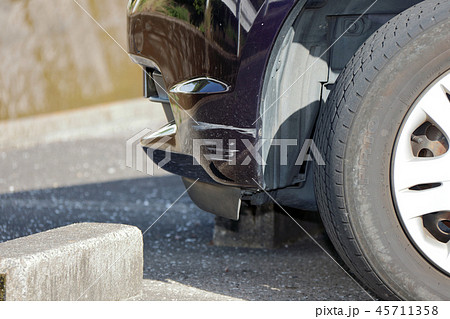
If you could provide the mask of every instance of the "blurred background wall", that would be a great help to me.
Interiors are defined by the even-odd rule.
[[[127,54],[98,27],[72,0],[0,0],[0,120],[9,119],[30,115],[74,108],[112,101],[127,99],[141,96],[142,89],[141,80],[141,70],[131,62]],[[127,50],[126,33],[126,8],[127,0],[76,0]]]

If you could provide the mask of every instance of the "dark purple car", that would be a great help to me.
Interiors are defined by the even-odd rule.
[[[148,155],[165,169],[182,177],[192,199],[200,208],[226,218],[237,220],[242,205],[260,206],[272,200],[279,205],[310,211],[319,211],[328,233],[338,252],[358,279],[383,299],[450,299],[450,285],[450,1],[379,0],[130,0],[128,7],[129,54],[144,69],[144,95],[152,101],[161,102],[168,121],[166,126],[144,137],[141,142]]]

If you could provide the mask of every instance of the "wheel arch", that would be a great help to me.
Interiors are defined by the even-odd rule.
[[[321,107],[323,107],[336,79],[361,44],[386,22],[399,13],[421,1],[414,0],[386,1],[356,0],[338,1],[299,1],[288,16],[280,30],[271,52],[264,77],[259,108],[259,132],[263,143],[260,152],[266,164],[263,168],[263,186],[269,190],[276,190],[277,198],[282,204],[308,210],[315,209],[315,198],[313,188],[313,167],[306,158],[302,158],[305,148],[311,151],[313,147],[306,145],[307,140],[311,139],[316,125],[327,125],[322,123],[317,123],[317,116]],[[287,161],[283,162],[280,155],[280,146],[272,143],[273,139],[288,141]],[[297,140],[296,145],[289,144],[289,140]],[[312,156],[311,160],[321,160]]]

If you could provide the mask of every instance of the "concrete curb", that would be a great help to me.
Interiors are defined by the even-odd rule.
[[[141,294],[142,290],[143,266],[143,241],[141,232],[137,227],[117,224],[83,223],[67,226],[2,243],[0,243],[0,300],[12,301],[17,300],[125,300]]]

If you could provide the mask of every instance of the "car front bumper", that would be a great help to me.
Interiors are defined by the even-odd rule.
[[[162,102],[169,123],[158,131],[143,138],[142,145],[155,161],[165,161],[163,168],[175,174],[209,183],[215,183],[245,189],[257,189],[264,184],[261,162],[257,160],[258,144],[260,137],[259,105],[265,70],[273,43],[280,28],[295,1],[243,1],[239,7],[232,1],[212,1],[201,11],[196,11],[188,6],[175,7],[168,1],[130,1],[128,12],[128,29],[129,49],[132,59],[143,67],[145,77],[144,94],[153,101]],[[190,11],[190,19],[183,19],[173,13],[175,9]]]

